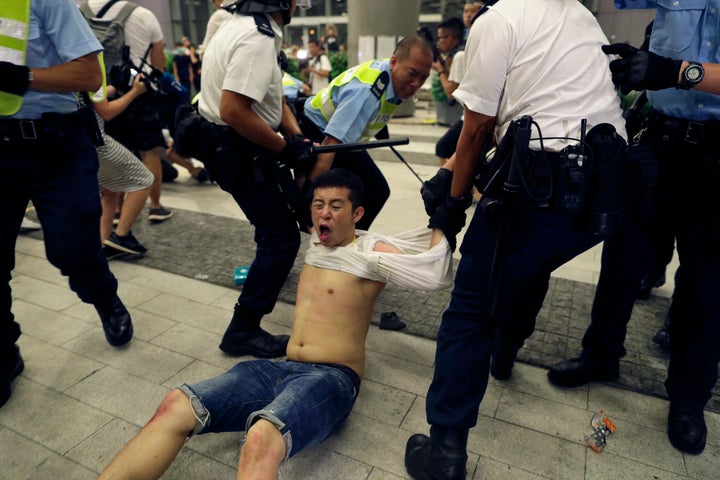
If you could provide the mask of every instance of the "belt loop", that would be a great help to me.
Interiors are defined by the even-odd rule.
[[[37,133],[34,120],[20,120],[19,125],[20,133],[23,140],[37,140]]]

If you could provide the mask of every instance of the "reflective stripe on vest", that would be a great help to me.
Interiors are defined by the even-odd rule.
[[[25,65],[29,30],[30,8],[31,0],[14,0],[2,2],[3,6],[0,16],[0,61],[6,61],[18,65]],[[12,115],[19,111],[24,97],[0,91],[0,115]]]
[[[88,94],[93,103],[101,103],[107,99],[107,78],[104,60],[103,50],[98,53],[98,59],[100,67],[102,74],[102,84],[98,91],[94,92],[88,92]]]
[[[362,64],[355,66],[332,80],[328,86],[316,94],[310,102],[310,106],[320,111],[328,122],[336,110],[336,107],[332,100],[332,92],[334,88],[343,86],[348,83],[354,78],[365,84],[372,86],[383,71],[369,66],[375,61],[371,60]],[[376,117],[369,122],[362,133],[359,141],[366,141],[372,137],[386,125],[397,107],[398,106],[387,101],[386,96],[386,90],[384,89],[380,99],[380,107]]]

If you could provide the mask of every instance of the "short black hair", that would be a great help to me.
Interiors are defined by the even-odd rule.
[[[349,198],[354,209],[363,204],[364,196],[364,188],[361,179],[355,174],[347,170],[340,168],[334,168],[318,175],[313,182],[313,190],[320,188],[346,188],[350,191]]]
[[[442,28],[446,30],[454,37],[462,41],[464,33],[465,26],[461,18],[455,17],[451,17],[438,24],[438,29]]]

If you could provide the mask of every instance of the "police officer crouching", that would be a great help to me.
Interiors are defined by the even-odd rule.
[[[267,168],[255,168],[273,165],[302,169],[299,162],[312,146],[304,141],[299,127],[284,98],[281,69],[278,62],[283,36],[282,27],[289,23],[297,6],[309,8],[310,0],[231,0],[222,5],[233,14],[214,35],[204,54],[198,116],[188,108],[177,110],[176,148],[181,155],[189,154],[201,160],[221,188],[231,194],[255,228],[256,256],[252,264],[235,308],[233,317],[220,345],[221,350],[232,355],[250,355],[266,358],[283,357],[289,337],[285,335],[272,335],[259,327],[261,318],[272,311],[299,248],[300,240],[296,218],[288,207],[288,199],[279,189]],[[309,205],[304,209],[309,217]]]
[[[98,55],[102,48],[72,0],[20,0],[3,4],[3,21],[12,22],[16,28],[4,30],[0,38],[0,173],[0,356],[0,407],[7,402],[11,393],[11,383],[23,370],[24,364],[16,343],[22,332],[11,311],[11,291],[9,283],[15,260],[15,243],[28,202],[32,201],[43,229],[47,259],[69,278],[69,284],[83,302],[93,304],[100,316],[107,341],[114,346],[122,346],[131,340],[133,333],[131,318],[117,295],[117,281],[111,272],[101,246],[99,231],[101,208],[97,175],[98,161],[91,134],[97,127],[78,108],[77,91],[95,91],[102,85],[102,73]]]

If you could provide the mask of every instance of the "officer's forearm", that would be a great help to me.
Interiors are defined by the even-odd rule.
[[[694,86],[694,90],[720,95],[720,64],[710,63],[703,62],[704,74],[703,78],[700,83]],[[683,72],[688,65],[688,61],[683,61],[679,74],[681,76]],[[680,82],[681,78],[679,78],[678,83]]]
[[[223,90],[221,95],[220,108],[220,118],[238,133],[254,143],[275,152],[280,152],[285,147],[286,141],[269,127],[256,112],[252,108],[254,100],[246,96],[233,92],[227,90]]]
[[[47,68],[30,68],[34,79],[30,84],[30,89],[54,92],[96,91],[102,86],[102,71],[97,53],[92,53],[87,55],[66,63]]]
[[[482,148],[488,136],[493,135],[496,118],[470,111],[466,107],[465,112],[465,118],[455,154],[453,181],[451,191],[451,196],[460,196],[469,193],[477,168],[478,161]]]
[[[280,131],[289,137],[302,133],[296,118],[285,101],[283,99],[283,110],[281,122],[280,127]]]

